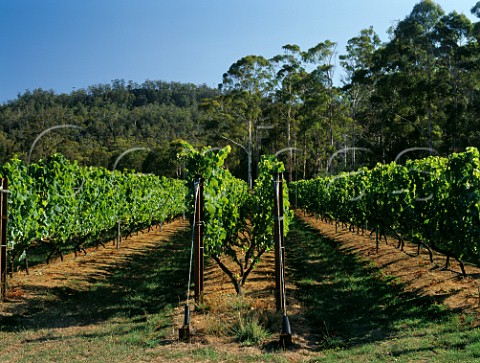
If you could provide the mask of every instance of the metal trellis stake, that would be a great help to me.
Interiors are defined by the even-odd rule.
[[[186,302],[184,312],[184,319],[182,327],[179,330],[179,341],[189,342],[191,334],[190,329],[190,292],[192,273],[192,264],[195,263],[194,276],[195,294],[195,301],[197,304],[200,300],[202,295],[203,287],[202,280],[203,272],[203,265],[199,260],[203,260],[203,252],[201,257],[199,252],[200,252],[202,245],[201,216],[201,212],[203,209],[201,204],[202,200],[201,180],[199,179],[194,181],[194,207],[192,233],[189,270],[187,287]]]
[[[282,188],[282,175],[278,173],[274,182],[274,236],[275,248],[274,246],[275,254],[275,287],[276,311],[282,311],[283,303],[282,285],[281,270],[281,262],[284,256],[281,256],[282,252],[282,245],[281,240],[283,236],[283,199],[279,195],[278,190]]]
[[[188,304],[189,303],[187,303],[184,308],[184,318],[183,325],[179,330],[179,340],[185,342],[189,342],[191,337],[190,330],[190,308]]]
[[[280,335],[280,346],[286,348],[292,344],[292,335],[289,321],[286,310],[286,298],[285,275],[285,266],[284,229],[284,216],[283,193],[283,175],[279,172],[274,183],[274,219],[275,261],[275,268],[276,286],[275,290],[276,300],[276,305],[277,311],[282,311],[282,329]]]
[[[0,254],[0,301],[5,301],[6,297],[7,283],[7,240],[8,204],[8,183],[7,179],[0,179],[0,186],[1,184],[0,193],[0,233],[1,237]]]
[[[195,289],[194,293],[195,303],[198,304],[202,302],[204,282],[204,251],[202,227],[203,211],[203,181],[199,180],[198,191],[197,196],[195,216],[196,215],[194,230],[195,256],[194,260],[195,262],[194,279]]]

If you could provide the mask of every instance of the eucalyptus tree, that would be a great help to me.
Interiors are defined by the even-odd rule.
[[[471,13],[478,18],[477,21],[472,24],[472,34],[473,40],[468,47],[468,51],[470,54],[470,60],[469,64],[470,74],[473,83],[477,85],[474,92],[470,91],[470,96],[472,100],[470,104],[470,109],[469,109],[471,117],[476,120],[480,120],[480,94],[478,84],[480,84],[480,70],[478,66],[480,59],[480,0],[471,8]],[[480,145],[480,128],[476,121],[469,129],[469,141],[470,145]]]
[[[343,90],[348,101],[348,105],[350,110],[351,124],[351,166],[354,170],[356,166],[356,154],[355,150],[356,142],[356,135],[362,132],[361,128],[368,129],[373,113],[370,108],[370,96],[374,90],[379,76],[374,70],[374,56],[381,45],[381,41],[379,37],[371,26],[367,29],[363,29],[357,37],[352,38],[347,42],[346,53],[340,56],[340,64],[344,70],[345,76],[342,81],[344,85]],[[361,119],[357,119],[359,113]]]
[[[274,96],[276,108],[280,119],[286,123],[286,146],[288,149],[288,159],[287,168],[289,181],[293,181],[293,165],[296,164],[294,158],[294,150],[297,146],[298,120],[300,116],[300,108],[302,101],[304,88],[302,83],[307,75],[306,66],[303,53],[298,45],[288,44],[282,47],[285,53],[275,56],[270,60],[275,68],[275,84]]]
[[[310,162],[313,162],[314,174],[317,174],[324,165],[327,171],[330,167],[329,162],[329,157],[335,150],[335,141],[341,138],[342,131],[339,132],[338,127],[336,109],[342,101],[338,89],[333,86],[333,82],[335,69],[334,60],[336,47],[336,43],[326,40],[325,42],[321,42],[302,53],[302,58],[306,65],[307,74],[302,80],[302,115],[301,122],[299,126],[300,132],[303,137],[303,148],[312,150],[311,154]],[[306,168],[307,160],[304,160],[304,171]]]
[[[435,48],[434,35],[435,27],[444,14],[442,8],[431,0],[424,0],[415,5],[411,13],[391,29],[391,39],[377,53],[375,59],[376,69],[382,76],[377,82],[377,86],[372,97],[372,102],[380,116],[380,124],[376,127],[379,131],[379,145],[384,159],[391,159],[401,150],[409,146],[422,146],[437,147],[441,140],[441,133],[438,120],[434,120],[433,116],[438,117],[434,103],[435,93],[435,78],[438,66],[435,56]]]
[[[271,90],[272,72],[272,65],[270,61],[262,56],[250,55],[242,58],[230,66],[229,70],[223,75],[223,81],[219,86],[222,94],[217,98],[213,104],[213,108],[220,112],[226,120],[230,120],[230,125],[235,129],[239,129],[235,133],[240,137],[236,140],[224,136],[226,139],[243,148],[247,154],[248,180],[249,187],[253,188],[253,179],[252,168],[254,143],[253,133],[255,127],[260,125],[263,120],[264,103]]]
[[[445,150],[458,151],[459,147],[467,146],[468,124],[471,120],[469,109],[471,101],[471,95],[478,84],[478,80],[474,75],[478,59],[475,55],[476,42],[473,36],[473,24],[465,15],[454,12],[442,17],[435,27],[434,38],[437,44],[436,53],[438,68],[437,84],[439,105],[445,114],[445,123],[442,128],[445,133],[446,145]]]
[[[333,81],[335,69],[333,62],[335,55],[336,43],[326,40],[325,42],[321,42],[304,53],[304,57],[307,62],[314,67],[310,74],[313,80],[319,82],[324,88],[326,92],[327,113],[329,128],[329,140],[332,147],[334,142],[333,137],[333,104],[334,106],[333,97]]]

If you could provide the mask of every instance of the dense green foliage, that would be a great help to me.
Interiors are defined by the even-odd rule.
[[[259,166],[260,173],[251,192],[246,182],[232,176],[230,172],[224,168],[224,162],[230,151],[229,145],[219,150],[208,148],[198,151],[188,144],[183,142],[184,150],[181,155],[186,164],[187,178],[189,189],[189,209],[193,214],[198,182],[203,182],[203,193],[204,207],[201,219],[203,230],[204,251],[207,256],[211,256],[229,277],[239,294],[249,274],[259,261],[263,254],[273,249],[274,245],[274,176],[284,170],[283,164],[272,157],[264,156]],[[287,232],[291,214],[289,210],[288,193],[286,185],[283,190],[285,214],[285,235]],[[230,257],[236,264],[238,270],[234,271],[225,264],[221,257]]]
[[[371,170],[364,169],[354,173],[346,173],[335,176],[299,181],[291,184],[298,207],[338,221],[359,226],[368,226],[383,233],[392,232],[402,239],[407,239],[417,243],[423,243],[453,258],[478,263],[480,256],[480,248],[478,236],[480,236],[480,152],[475,148],[468,148],[466,152],[453,154],[447,158],[432,156],[425,159],[409,161],[403,166],[393,162],[389,164],[379,164]]]
[[[117,233],[117,222],[121,223],[124,234],[160,223],[176,216],[184,211],[184,200],[186,193],[182,181],[168,178],[130,172],[109,171],[99,167],[80,167],[76,161],[71,162],[58,153],[29,165],[18,159],[14,159],[2,165],[0,174],[9,180],[9,206],[8,244],[13,257],[26,253],[31,246],[42,245],[48,246],[52,253],[87,247],[114,238]]]
[[[259,173],[258,164],[263,154],[274,154],[286,148],[290,150],[278,156],[286,166],[287,180],[325,175],[333,170],[354,170],[362,166],[373,167],[376,162],[391,162],[403,149],[411,147],[430,147],[442,155],[462,151],[468,146],[480,147],[480,67],[480,24],[457,12],[445,13],[441,7],[431,0],[421,0],[406,17],[391,27],[389,40],[382,42],[373,28],[359,30],[359,34],[350,39],[345,50],[338,49],[333,41],[325,40],[305,50],[294,44],[287,44],[271,59],[260,55],[246,55],[230,66],[217,90],[201,85],[147,81],[141,84],[114,79],[111,84],[95,85],[66,94],[56,95],[53,91],[33,90],[19,95],[17,99],[0,105],[0,161],[5,161],[17,154],[24,160],[35,138],[47,128],[56,125],[74,125],[80,127],[54,130],[42,137],[32,152],[33,161],[58,151],[84,165],[111,167],[121,153],[128,149],[141,146],[146,149],[126,155],[119,164],[139,171],[168,176],[182,176],[182,166],[175,161],[176,150],[170,142],[180,137],[199,148],[206,145],[224,146],[230,143],[232,150],[226,164],[233,175],[251,182]],[[334,151],[349,148],[342,158],[330,158]],[[340,68],[335,66],[335,53],[340,53]],[[480,13],[478,4],[472,8],[472,14],[477,17]],[[334,82],[343,70],[342,86]],[[351,150],[358,147],[369,149],[369,153]]]
[[[82,165],[93,165],[111,169],[117,159],[125,150],[135,147],[142,147],[146,150],[128,154],[119,161],[118,168],[127,167],[139,171],[172,177],[178,175],[175,162],[175,150],[171,149],[170,142],[177,138],[189,139],[197,135],[201,116],[197,106],[203,99],[218,94],[215,90],[203,85],[197,86],[191,84],[171,83],[159,81],[147,81],[141,85],[116,79],[110,84],[96,85],[74,91],[70,94],[56,94],[52,91],[38,89],[20,94],[17,99],[0,106],[0,162],[5,162],[15,155],[26,161],[28,153],[36,138],[45,130],[56,125],[73,125],[77,128],[69,127],[50,131],[39,139],[32,151],[32,160],[36,161],[57,152],[61,153],[71,160],[76,160]]]

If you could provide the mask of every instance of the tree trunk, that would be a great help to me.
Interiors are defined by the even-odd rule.
[[[229,277],[235,288],[237,295],[241,295],[242,293],[242,288],[240,282],[235,277],[235,276],[232,271],[229,270],[222,262],[219,257],[215,255],[211,255],[211,256],[219,266],[225,274]]]
[[[247,145],[248,167],[248,180],[250,191],[253,187],[252,172],[252,129],[253,125],[252,124],[252,120],[248,120],[248,141]]]

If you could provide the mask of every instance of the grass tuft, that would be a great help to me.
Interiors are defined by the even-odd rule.
[[[232,332],[234,336],[237,340],[245,345],[257,345],[263,342],[270,337],[270,333],[268,331],[261,323],[259,319],[254,313],[250,315],[245,317],[239,316],[237,321],[232,328]]]

